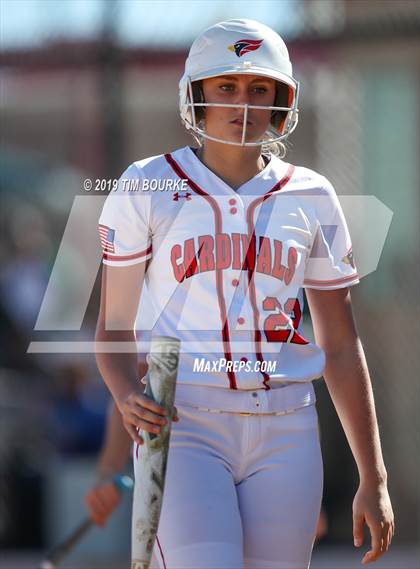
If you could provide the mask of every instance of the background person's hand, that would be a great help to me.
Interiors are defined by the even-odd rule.
[[[102,527],[105,525],[109,517],[120,503],[121,498],[117,488],[113,481],[109,481],[100,483],[99,483],[89,490],[85,496],[85,504],[88,510],[90,516],[96,524]]]
[[[167,423],[166,411],[163,406],[157,404],[154,400],[140,392],[135,391],[129,394],[127,398],[119,404],[119,409],[121,413],[124,426],[134,442],[141,445],[144,441],[137,431],[142,430],[151,433],[159,434],[162,426]],[[178,421],[177,410],[174,406],[174,412],[171,420]]]
[[[364,556],[362,560],[362,564],[367,564],[375,561],[389,549],[394,533],[394,517],[391,503],[386,484],[364,485],[361,483],[353,501],[353,529],[354,545],[360,548],[363,544],[363,532],[365,522],[369,528],[371,536],[371,548]]]

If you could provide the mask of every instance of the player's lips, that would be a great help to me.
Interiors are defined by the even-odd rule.
[[[236,124],[240,126],[243,126],[244,122],[243,119],[239,118],[233,119],[235,120],[230,121],[230,124]],[[253,124],[252,121],[248,120],[247,121],[246,125],[251,125]]]

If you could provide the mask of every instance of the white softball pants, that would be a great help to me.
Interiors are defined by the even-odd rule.
[[[318,432],[316,407],[312,404],[285,415],[256,415],[246,416],[230,413],[215,414],[177,403],[179,423],[172,423],[171,438],[162,510],[151,569],[308,569],[322,497],[323,471]]]

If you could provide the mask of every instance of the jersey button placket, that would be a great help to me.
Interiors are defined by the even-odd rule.
[[[232,197],[228,199],[229,212],[231,215],[235,215],[239,212],[245,214],[245,209],[244,204],[240,196],[238,194],[236,197]]]
[[[241,210],[242,209],[243,209],[242,199],[233,198],[229,198],[227,203],[230,207],[229,208],[229,213],[232,215],[236,214],[238,210],[236,206],[238,202],[239,201],[242,206]],[[232,219],[233,225],[230,226],[229,230],[233,233],[234,231],[238,231],[239,227],[236,227],[239,220],[237,221],[233,221]],[[231,282],[232,282],[232,286],[237,287],[239,286],[240,282],[238,278],[234,278]],[[241,278],[241,275],[239,274],[239,278]]]
[[[227,221],[230,232],[247,233],[246,214],[245,204],[239,195],[228,199],[226,204],[228,212]],[[239,271],[237,279],[236,277],[231,280],[232,287],[240,287],[240,291],[235,291],[235,297],[240,304],[240,306],[244,306],[247,287],[247,273]],[[242,329],[246,321],[244,317],[238,316],[236,320],[236,325],[237,329]],[[239,360],[246,363],[249,359],[243,357]]]

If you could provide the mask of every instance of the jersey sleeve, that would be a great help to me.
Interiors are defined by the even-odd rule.
[[[150,214],[150,194],[142,190],[142,176],[140,168],[133,164],[124,171],[120,178],[116,190],[109,194],[106,199],[98,223],[98,228],[103,254],[102,260],[104,264],[112,266],[129,266],[148,260],[152,255],[151,233],[149,224]]]
[[[332,185],[326,178],[322,178],[322,186],[318,195],[316,195],[314,209],[316,218],[312,246],[305,268],[303,287],[325,290],[342,288],[354,285],[359,282],[359,278],[353,255],[351,238],[340,202]]]

